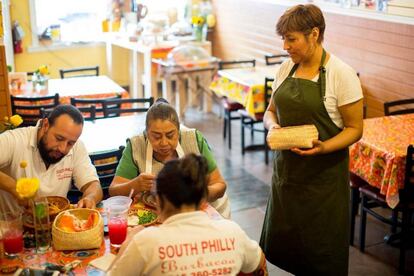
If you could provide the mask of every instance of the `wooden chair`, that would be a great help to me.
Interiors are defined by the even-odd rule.
[[[224,111],[223,130],[223,137],[225,140],[228,131],[228,145],[231,150],[231,121],[240,119],[240,116],[233,116],[239,110],[244,109],[244,106],[242,104],[230,100],[226,97],[221,97],[221,103]],[[255,67],[256,63],[256,59],[252,59],[248,60],[239,60],[219,61],[218,66],[219,70],[235,68],[244,67]]]
[[[274,65],[283,63],[283,61],[287,58],[289,58],[289,55],[287,54],[266,54],[265,57],[265,61],[266,65]]]
[[[94,105],[92,105],[90,106],[78,107],[78,108],[82,113],[84,116],[84,120],[89,121],[95,120],[96,118],[96,109]],[[47,108],[49,109],[41,108],[40,112],[41,116],[41,118],[47,118],[53,110],[54,109]],[[86,117],[85,115],[86,113]]]
[[[265,153],[265,163],[268,164],[269,162],[268,151],[269,153],[269,148],[267,144],[266,139],[268,132],[268,130],[264,127],[263,122],[264,112],[262,113],[255,114],[255,117],[252,117],[247,111],[243,109],[238,111],[240,115],[241,121],[241,143],[242,155],[244,155],[246,150],[264,149]],[[252,137],[254,132],[259,132],[264,133],[264,140],[263,144],[253,144],[245,147],[245,129],[251,129]],[[273,78],[267,78],[266,76],[264,85],[265,103],[265,110],[269,103],[272,92],[272,84],[274,80]],[[258,129],[257,125],[263,126],[263,128],[259,127]]]
[[[24,122],[19,126],[35,126],[38,120],[42,118],[41,113],[41,109],[52,109],[59,105],[59,95],[55,94],[54,96],[34,97],[28,98],[30,97],[19,97],[11,95],[11,105],[13,114],[17,114],[21,116]]]
[[[359,206],[360,200],[361,202],[359,188],[368,185],[368,183],[357,175],[351,172],[350,173],[350,189],[351,193],[350,216],[350,245],[354,245],[355,228],[355,224],[356,216],[358,213]]]
[[[384,112],[385,116],[393,115],[406,114],[414,113],[414,98],[410,99],[406,99],[393,101],[385,102],[384,105]]]
[[[405,253],[408,240],[408,234],[411,225],[410,221],[414,210],[414,145],[409,145],[407,149],[404,188],[399,190],[399,196],[400,200],[397,206],[392,210],[393,214],[391,218],[383,216],[383,215],[374,209],[378,207],[390,209],[390,208],[386,202],[385,196],[381,194],[379,189],[368,185],[359,188],[362,197],[361,204],[360,240],[360,251],[364,253],[365,247],[366,219],[368,214],[381,221],[392,226],[393,229],[401,228],[400,237],[400,244],[399,269],[399,274],[404,274],[405,266]],[[398,220],[398,213],[402,213],[402,219]]]
[[[149,108],[153,105],[154,101],[153,96],[148,98],[138,98],[118,99],[106,100],[103,104],[104,117],[115,117],[119,116],[123,113],[134,113],[147,112]],[[141,106],[124,107],[127,105],[131,105],[136,104]]]
[[[71,98],[71,105],[75,106],[76,107],[82,112],[84,112],[81,110],[85,110],[86,113],[88,113],[88,108],[84,109],[86,107],[93,105],[95,106],[95,119],[100,119],[105,118],[104,114],[103,105],[104,107],[104,102],[108,100],[117,100],[121,98],[121,95],[117,95],[117,96],[106,98],[88,99],[90,98]],[[107,105],[107,108],[120,108],[120,107],[119,103],[115,105]]]
[[[105,199],[109,197],[109,187],[115,175],[116,169],[122,156],[123,151],[125,147],[121,146],[117,149],[113,150],[102,153],[90,154],[89,156],[97,171],[100,183],[103,190],[104,198]],[[73,204],[77,203],[82,194],[74,185],[73,185],[69,192],[67,196],[71,203]]]
[[[61,79],[73,77],[77,77],[94,76],[99,76],[99,66],[92,66],[90,67],[80,67],[68,69],[60,69],[59,71]]]

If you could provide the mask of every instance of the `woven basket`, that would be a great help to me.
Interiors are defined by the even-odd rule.
[[[97,224],[91,229],[80,232],[67,232],[62,230],[57,227],[57,223],[64,212],[60,213],[53,222],[52,233],[53,245],[56,250],[82,250],[98,248],[100,247],[103,241],[104,227],[103,219],[97,210],[89,209],[73,209],[67,211],[78,217],[78,218],[86,220],[91,212],[96,212],[99,216],[99,220]]]
[[[313,146],[312,140],[318,140],[318,132],[317,128],[313,125],[302,125],[300,126],[285,127],[277,129],[272,129],[268,132],[267,140],[269,147],[273,150],[285,150],[290,149],[295,147],[300,148],[312,148]]]

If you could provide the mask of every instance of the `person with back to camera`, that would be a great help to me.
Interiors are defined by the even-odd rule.
[[[143,134],[138,135],[129,139],[109,189],[110,196],[119,195],[124,195],[128,196],[131,190],[134,189],[134,196],[146,191],[150,191],[155,180],[155,176],[162,168],[167,161],[182,157],[186,154],[191,153],[200,154],[206,157],[208,165],[208,188],[209,192],[207,200],[223,217],[230,218],[230,206],[229,201],[225,192],[226,188],[226,184],[220,173],[215,160],[207,142],[201,133],[194,129],[180,129],[180,124],[176,110],[164,99],[160,98],[149,109],[146,116],[146,128]]]
[[[315,125],[319,133],[319,140],[313,142],[313,148],[309,149],[294,148],[275,152],[272,188],[267,207],[260,243],[268,261],[296,275],[347,275],[348,269],[349,245],[349,193],[348,146],[359,140],[362,135],[363,127],[362,111],[363,107],[361,85],[356,73],[352,68],[333,55],[325,51],[322,45],[325,27],[324,17],[320,9],[313,4],[294,6],[286,11],[277,22],[277,32],[284,41],[284,48],[291,58],[284,62],[277,73],[273,87],[274,92],[270,104],[265,113],[264,120],[265,127],[276,135],[279,127],[311,124]]]
[[[260,270],[265,261],[263,254],[257,242],[250,239],[246,234],[235,222],[224,219],[211,219],[204,211],[198,211],[200,205],[208,194],[208,165],[205,157],[193,154],[188,154],[184,158],[168,161],[156,177],[155,193],[159,213],[163,221],[163,225],[136,229],[137,233],[129,233],[127,241],[123,244],[117,257],[109,270],[108,275],[229,275],[235,275],[241,271],[247,273]]]

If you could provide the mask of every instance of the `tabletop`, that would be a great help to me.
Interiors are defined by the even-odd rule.
[[[350,147],[350,171],[356,174],[365,180],[371,185],[380,189],[381,193],[386,196],[386,200],[388,205],[393,208],[399,203],[399,189],[404,188],[404,178],[407,146],[414,143],[414,114],[407,115],[402,115],[373,118],[364,120],[364,130],[363,137],[356,143]]]
[[[89,153],[97,153],[115,149],[122,145],[126,146],[126,139],[142,133],[145,128],[145,123],[146,113],[132,115],[100,119],[92,121],[85,121],[83,131],[80,139],[85,145]]]
[[[228,97],[230,100],[238,102],[242,104],[250,115],[254,117],[256,113],[261,113],[265,111],[264,83],[266,78],[274,78],[279,67],[280,66],[255,66],[257,67],[245,68],[238,68],[219,70],[210,86],[210,88],[216,95]]]
[[[44,254],[36,254],[33,249],[26,249],[15,258],[3,257],[5,258],[0,258],[0,275],[9,274],[11,275],[19,267],[44,268],[45,266],[50,264],[63,266],[74,261],[80,261],[79,265],[72,271],[77,275],[104,275],[103,272],[89,265],[91,261],[106,254],[117,252],[110,246],[109,237],[106,236],[100,248],[87,250],[67,251],[57,251],[53,249],[49,249],[49,251]],[[202,210],[208,214],[211,219],[222,219],[219,213],[209,204],[204,204]]]
[[[108,77],[106,76],[91,76],[87,77],[80,77],[60,79],[49,79],[46,87],[38,89],[30,82],[22,85],[20,89],[11,89],[10,91],[11,95],[22,97],[31,97],[52,96],[58,93],[59,95],[61,104],[69,104],[72,97],[87,98],[103,98],[121,94],[124,97],[128,97],[128,92]]]

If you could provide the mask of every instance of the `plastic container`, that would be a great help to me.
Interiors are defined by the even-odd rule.
[[[129,209],[130,206],[132,202],[132,199],[126,196],[116,196],[108,198],[104,202],[103,200],[104,208],[104,209],[108,209],[111,206],[117,206],[117,210],[118,208],[123,209]]]

